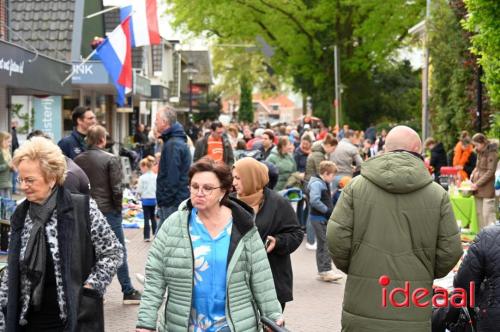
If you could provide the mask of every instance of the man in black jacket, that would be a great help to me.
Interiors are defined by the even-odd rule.
[[[129,275],[126,250],[122,225],[122,175],[121,166],[119,158],[105,151],[106,141],[106,129],[99,125],[91,127],[88,131],[87,138],[88,150],[78,155],[74,160],[88,176],[91,186],[91,195],[96,201],[99,208],[106,218],[116,236],[124,248],[124,258],[123,263],[118,269],[117,276],[122,288],[124,304],[139,304],[141,299],[141,294],[132,285]]]
[[[74,159],[77,155],[86,150],[87,146],[84,141],[88,131],[90,127],[91,127],[97,123],[95,114],[93,112],[90,108],[81,106],[76,106],[72,113],[72,120],[74,127],[74,129],[70,135],[63,138],[58,142],[58,145],[61,149],[64,155],[65,155],[69,158]]]

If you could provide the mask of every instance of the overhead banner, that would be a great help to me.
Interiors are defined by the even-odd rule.
[[[57,143],[61,138],[62,130],[61,126],[62,122],[62,97],[58,96],[50,96],[45,98],[41,98],[33,97],[34,114],[35,120],[34,128],[42,131],[47,134]]]

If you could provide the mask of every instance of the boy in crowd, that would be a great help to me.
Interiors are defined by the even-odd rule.
[[[342,278],[341,274],[335,273],[332,269],[332,260],[327,248],[326,235],[327,223],[333,211],[333,204],[331,192],[329,184],[332,182],[337,172],[336,165],[330,161],[321,161],[319,168],[319,175],[312,176],[309,181],[308,186],[310,201],[310,212],[309,219],[314,229],[317,240],[316,260],[319,277],[319,280],[329,282],[338,280]]]

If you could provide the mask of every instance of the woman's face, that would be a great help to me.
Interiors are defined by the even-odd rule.
[[[3,142],[2,147],[4,149],[8,149],[11,145],[12,138],[11,140],[11,138],[7,138],[9,139],[5,139]]]
[[[210,209],[220,204],[220,200],[225,196],[225,191],[220,189],[221,184],[215,173],[211,172],[200,172],[193,175],[190,185],[190,195],[191,201],[194,207],[201,211]]]
[[[294,151],[294,146],[289,140],[287,144],[287,146],[286,144],[284,151],[285,149],[285,153],[293,153]]]
[[[39,204],[45,201],[48,197],[51,191],[51,187],[55,186],[55,180],[51,180],[47,181],[41,171],[39,162],[34,160],[26,159],[21,161],[18,168],[19,176],[20,188],[24,193],[28,201],[33,202]]]
[[[235,189],[238,196],[242,196],[244,193],[243,181],[241,179],[240,175],[236,169],[233,169],[232,173],[233,175],[233,185]]]
[[[473,142],[473,144],[477,152],[479,152],[483,151],[486,144],[482,143],[479,143]]]

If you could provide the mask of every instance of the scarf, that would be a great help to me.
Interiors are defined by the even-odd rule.
[[[21,263],[21,269],[23,269],[31,283],[31,303],[35,312],[41,308],[43,290],[45,279],[45,274],[47,251],[45,235],[45,225],[50,219],[56,206],[57,190],[55,188],[44,203],[38,204],[30,202],[29,209],[29,215],[33,222],[33,224],[27,244],[24,259]]]
[[[246,157],[239,160],[234,164],[234,168],[240,176],[243,188],[243,194],[236,197],[241,200],[253,208],[254,212],[257,213],[260,205],[263,200],[264,196],[263,190],[267,183],[269,182],[268,169],[265,165],[250,157]]]

